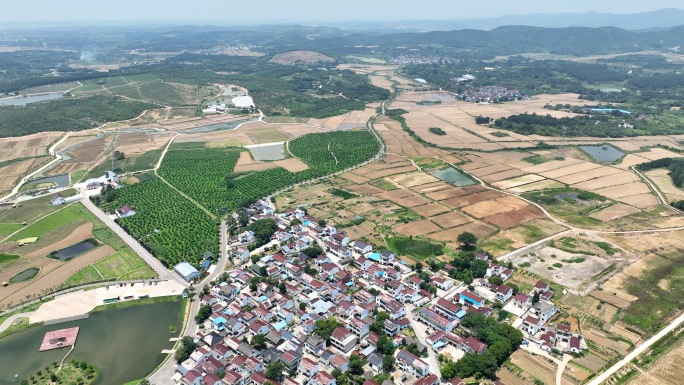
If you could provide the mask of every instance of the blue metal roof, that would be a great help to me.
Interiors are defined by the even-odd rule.
[[[278,331],[282,330],[286,328],[288,324],[284,321],[281,321],[272,326]]]
[[[368,255],[367,258],[376,262],[379,262],[380,260],[381,254],[379,253],[372,253]]]

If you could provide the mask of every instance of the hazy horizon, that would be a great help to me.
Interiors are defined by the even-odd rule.
[[[251,7],[239,7],[225,3],[199,4],[185,0],[120,0],[115,4],[81,0],[64,0],[57,2],[50,0],[5,0],[1,21],[16,24],[26,23],[79,24],[115,23],[130,24],[148,23],[152,24],[191,23],[232,25],[251,24],[292,23],[316,24],[353,22],[438,20],[443,21],[491,18],[509,15],[599,12],[626,14],[653,11],[665,8],[682,8],[681,0],[653,0],[647,3],[627,2],[620,0],[580,0],[570,1],[526,0],[515,2],[508,0],[493,0],[480,4],[454,4],[454,0],[423,0],[418,8],[415,1],[397,0],[390,2],[372,2],[357,0],[349,0],[342,2],[323,2],[311,0],[293,0],[287,3],[280,0],[257,0],[250,3]]]

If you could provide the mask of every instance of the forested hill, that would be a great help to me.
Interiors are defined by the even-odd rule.
[[[487,31],[467,29],[450,31],[437,31],[425,33],[400,33],[377,36],[363,35],[345,36],[312,40],[307,43],[311,49],[352,47],[361,45],[368,46],[378,46],[386,48],[390,46],[422,46],[439,45],[456,49],[481,49],[492,55],[516,54],[523,52],[545,52],[576,55],[601,54],[639,51],[649,49],[667,49],[684,45],[684,25],[660,31],[640,32],[611,27],[592,28],[580,27],[558,28],[548,28],[521,26],[506,26]]]

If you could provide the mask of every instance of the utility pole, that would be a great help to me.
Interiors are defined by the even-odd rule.
[[[559,150],[556,157],[557,160],[562,160],[564,159],[565,141],[565,133],[566,127],[564,126],[562,127],[562,131],[561,144]]]

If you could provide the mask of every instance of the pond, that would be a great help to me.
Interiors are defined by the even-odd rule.
[[[468,176],[464,173],[452,167],[447,167],[442,169],[436,170],[431,172],[432,175],[440,179],[457,186],[466,186],[475,184],[475,181]]]
[[[70,182],[69,174],[62,174],[64,175],[59,175],[48,177],[32,180],[28,182],[29,184],[36,185],[48,183],[54,183],[58,187],[67,187]]]
[[[32,267],[28,269],[21,272],[10,278],[9,282],[12,283],[16,283],[25,281],[31,279],[37,275],[39,271],[39,269],[35,267]]]
[[[80,330],[74,350],[67,359],[85,360],[97,367],[102,374],[94,385],[119,385],[146,376],[160,364],[165,356],[161,351],[172,347],[173,343],[168,341],[172,336],[168,329],[170,325],[180,326],[181,301],[136,306],[93,313],[86,319],[47,326],[36,326],[0,339],[0,385],[17,385],[25,378],[55,361],[60,362],[69,349],[58,349],[42,352],[37,351],[46,332],[79,326]]]
[[[98,247],[99,246],[96,240],[92,239],[86,240],[67,247],[56,251],[50,254],[50,258],[53,258],[65,261],[71,259],[75,257],[83,254]]]
[[[588,154],[595,160],[601,162],[612,162],[616,161],[621,158],[625,153],[612,146],[608,145],[602,145],[600,146],[580,146],[580,149]]]
[[[248,147],[254,159],[260,161],[265,161],[280,160],[285,158],[283,153],[283,149],[284,143],[270,143],[272,144],[258,145]]]
[[[24,106],[28,104],[33,103],[56,99],[62,98],[65,94],[61,92],[50,93],[38,94],[26,96],[19,96],[4,98],[0,98],[0,105]]]

